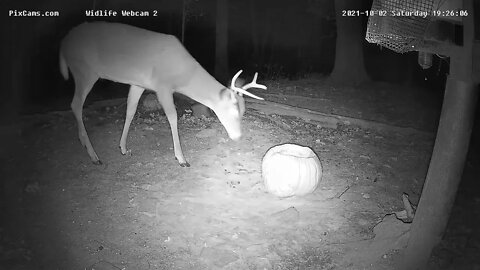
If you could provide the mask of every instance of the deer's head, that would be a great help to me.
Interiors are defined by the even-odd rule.
[[[235,141],[240,139],[241,135],[241,119],[245,111],[245,102],[242,94],[252,97],[256,99],[262,100],[264,99],[250,93],[246,89],[253,88],[267,89],[266,85],[257,84],[256,81],[258,73],[256,73],[251,83],[249,83],[241,87],[236,86],[236,80],[242,72],[240,69],[233,77],[229,88],[222,89],[219,94],[220,102],[215,106],[214,110],[218,118],[225,128],[230,138]]]

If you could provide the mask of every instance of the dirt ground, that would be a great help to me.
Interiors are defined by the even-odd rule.
[[[85,123],[93,144],[104,165],[94,166],[77,138],[77,129],[71,110],[24,116],[16,129],[8,129],[15,139],[4,146],[8,155],[2,159],[3,192],[0,269],[292,269],[394,269],[399,262],[408,234],[409,224],[404,224],[391,214],[404,209],[402,194],[407,193],[412,203],[417,204],[430,158],[441,101],[439,96],[422,89],[396,86],[384,83],[373,83],[354,88],[329,86],[319,78],[296,81],[271,81],[267,92],[255,92],[271,101],[297,106],[324,113],[372,121],[371,128],[342,124],[326,127],[321,122],[287,116],[281,111],[269,114],[249,107],[243,120],[244,137],[238,142],[231,141],[217,118],[195,118],[188,112],[179,118],[179,130],[185,155],[192,167],[183,168],[175,161],[168,122],[161,112],[140,108],[132,124],[127,143],[132,155],[122,156],[118,147],[124,119],[126,99],[101,103],[84,109]],[[323,177],[316,191],[304,197],[277,198],[264,190],[261,172],[262,157],[269,148],[282,143],[294,143],[310,147],[318,154],[323,167]],[[471,235],[473,228],[454,229],[452,242],[445,243],[432,260],[430,269],[449,269],[456,257],[464,255],[464,269],[479,269],[480,264],[463,253],[455,255],[451,250],[478,250],[480,241],[466,243],[457,240]],[[376,123],[405,128],[403,133],[401,129],[375,129]],[[480,199],[477,194],[470,202],[478,208],[468,215],[477,214]]]

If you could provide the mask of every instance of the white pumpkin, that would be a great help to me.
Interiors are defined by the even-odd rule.
[[[309,148],[294,144],[282,144],[271,148],[266,152],[262,162],[262,175],[265,187],[268,192],[279,197],[299,196],[311,193],[315,190],[322,176],[322,167],[319,159],[315,153]]]

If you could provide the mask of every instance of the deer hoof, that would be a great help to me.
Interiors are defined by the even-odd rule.
[[[93,164],[98,165],[102,165],[104,164],[100,161],[102,160],[95,160],[97,161],[92,161]]]
[[[189,163],[185,161],[186,162],[180,162],[179,160],[179,165],[182,167],[190,167],[190,164]],[[176,156],[175,159],[176,160],[178,161],[178,159]]]
[[[122,155],[126,155],[130,156],[132,155],[131,150],[132,149],[127,149],[129,150],[122,148],[120,145],[119,147],[121,151]]]
[[[190,164],[187,162],[183,163],[179,163],[181,167],[190,167]]]

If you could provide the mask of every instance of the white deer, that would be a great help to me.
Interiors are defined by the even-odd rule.
[[[258,99],[263,99],[245,90],[252,87],[266,89],[265,85],[256,84],[257,73],[252,82],[240,88],[235,86],[235,81],[242,71],[241,70],[233,77],[230,88],[224,86],[216,80],[206,71],[200,65],[174,36],[154,32],[119,23],[96,22],[92,23],[84,23],[72,29],[62,41],[60,49],[60,69],[64,78],[68,79],[68,68],[72,74],[75,84],[75,92],[71,106],[77,122],[79,140],[86,149],[93,163],[102,164],[90,141],[82,119],[83,104],[97,79],[102,78],[130,85],[127,103],[126,118],[120,141],[120,148],[123,155],[127,153],[126,140],[130,124],[136,111],[139,99],[146,88],[155,92],[170,124],[173,141],[175,156],[181,167],[190,167],[183,154],[180,143],[177,126],[177,114],[173,99],[173,93],[177,92],[187,96],[207,106],[214,111],[232,140],[238,140],[241,136],[241,118],[245,110],[244,100],[242,94]]]

